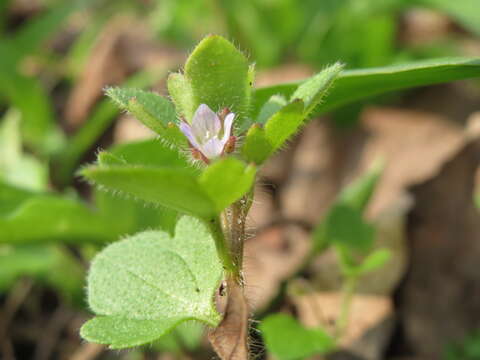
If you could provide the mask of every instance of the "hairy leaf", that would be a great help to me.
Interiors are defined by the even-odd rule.
[[[309,114],[322,100],[325,96],[339,74],[343,68],[343,64],[336,63],[320,72],[304,82],[299,86],[291,96],[291,100],[300,99],[304,102],[305,108],[305,114]]]
[[[273,147],[266,137],[264,128],[260,124],[255,124],[250,127],[247,133],[242,147],[242,154],[248,162],[252,162],[256,164],[261,164],[267,159],[269,155],[273,153]]]
[[[240,199],[244,194],[250,190],[255,179],[256,169],[254,166],[247,166],[241,161],[234,158],[226,158],[218,161],[206,168],[199,178],[199,182],[204,190],[210,197],[216,205],[217,211],[220,212],[230,204]]]
[[[123,110],[127,110],[145,125],[161,136],[161,138],[168,142],[179,146],[187,144],[184,136],[182,136],[176,125],[177,120],[175,107],[169,100],[153,92],[150,92],[139,89],[127,88],[121,88],[117,87],[107,89],[106,94],[116,102]]]
[[[305,118],[304,113],[304,105],[302,100],[295,100],[295,101],[285,106],[268,120],[265,126],[265,135],[272,147],[273,152],[274,151],[280,148],[285,141],[291,136],[296,133],[303,122]]]
[[[237,125],[241,125],[242,121],[249,111],[250,92],[249,75],[249,68],[247,59],[235,46],[225,39],[219,36],[211,35],[202,40],[194,50],[188,59],[185,66],[185,77],[190,82],[193,96],[193,101],[195,110],[202,103],[206,104],[214,111],[218,111],[227,106],[233,112],[237,114]]]
[[[185,216],[178,221],[174,238],[163,232],[151,231],[141,233],[113,244],[102,251],[93,261],[88,279],[88,300],[91,308],[98,316],[86,323],[81,330],[82,337],[89,341],[110,345],[111,348],[125,348],[150,342],[169,332],[172,328],[184,321],[197,320],[213,326],[219,323],[220,317],[213,304],[213,296],[222,274],[222,268],[216,254],[214,242],[205,226],[198,220]]]
[[[189,82],[185,77],[185,76],[179,73],[173,73],[169,75],[167,84],[169,93],[176,107],[178,114],[186,120],[186,121],[190,122],[196,109],[195,103],[191,86]]]
[[[189,172],[183,169],[139,166],[110,166],[106,167],[98,166],[89,166],[81,171],[81,174],[88,179],[105,188],[133,196],[145,201],[159,204],[181,212],[202,217],[210,217],[216,214],[216,207],[214,203],[199,185],[197,179]]]
[[[265,124],[267,120],[287,104],[287,100],[282,96],[278,95],[273,95],[262,107],[258,116],[256,120],[256,123]]]

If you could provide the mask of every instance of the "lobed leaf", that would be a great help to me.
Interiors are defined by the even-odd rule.
[[[213,295],[221,279],[222,268],[217,257],[214,241],[205,225],[195,218],[184,216],[178,221],[174,237],[160,231],[147,231],[115,243],[109,246],[96,256],[92,263],[88,279],[88,300],[91,308],[98,316],[88,322],[81,328],[81,334],[86,340],[109,345],[113,348],[125,348],[150,342],[165,334],[181,322],[189,320],[197,320],[213,326],[219,323],[220,318],[213,303]]]

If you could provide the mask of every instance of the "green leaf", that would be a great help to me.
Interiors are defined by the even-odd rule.
[[[82,299],[81,295],[84,285],[84,278],[85,274],[82,266],[68,253],[55,246],[34,245],[22,246],[12,246],[11,245],[0,245],[0,292],[7,291],[19,278],[29,277],[48,284],[59,290],[63,296],[79,305]]]
[[[323,99],[343,68],[343,64],[337,63],[320,72],[301,84],[291,96],[291,100],[300,99],[305,103],[305,114],[308,115]]]
[[[354,250],[367,251],[370,249],[373,243],[375,234],[374,227],[363,220],[362,213],[360,210],[341,204],[335,204],[328,214],[326,220],[325,236],[332,244]]]
[[[364,274],[378,269],[385,265],[390,259],[392,255],[388,249],[377,249],[366,257],[358,268],[359,273]]]
[[[0,247],[0,291],[6,291],[16,280],[22,276],[41,276],[46,274],[55,262],[56,260],[55,254],[51,250],[51,248],[41,246],[27,247],[18,247],[2,244]]]
[[[255,178],[256,170],[255,166],[248,166],[243,162],[231,157],[222,159],[207,167],[200,177],[199,182],[207,194],[208,194],[215,204],[218,212],[220,212],[229,205],[238,200],[251,189]]]
[[[208,218],[217,214],[230,204],[238,199],[250,189],[254,181],[256,168],[232,157],[221,159],[208,167],[202,173],[196,168],[176,150],[156,140],[149,140],[140,142],[121,145],[113,148],[111,154],[103,152],[99,154],[99,165],[90,166],[81,171],[82,175],[101,186],[114,191],[132,195],[148,202],[156,203],[174,210],[204,218]]]
[[[189,320],[197,320],[215,327],[220,319],[213,302],[213,295],[220,281],[222,269],[217,257],[214,242],[205,226],[199,220],[189,217],[182,217],[177,225],[174,237],[170,237],[167,233],[152,231],[141,233],[111,245],[98,254],[92,263],[88,279],[88,299],[91,309],[98,315],[82,327],[80,335],[88,341],[111,345],[110,348],[122,348],[135,346],[150,342],[164,335],[181,322]]]
[[[277,95],[273,95],[262,107],[258,116],[255,122],[257,123],[264,124],[266,123],[266,121],[287,104],[287,100],[282,96]]]
[[[142,202],[135,199],[124,198],[105,191],[96,189],[94,195],[95,201],[99,214],[108,224],[112,238],[116,238],[148,229],[156,229],[168,232],[173,234],[178,215],[176,211],[162,207],[157,205],[149,206]]]
[[[212,35],[203,39],[194,50],[188,59],[185,66],[185,77],[190,83],[192,91],[194,109],[196,110],[200,104],[205,103],[215,112],[227,107],[237,115],[237,120],[236,125],[240,126],[245,116],[249,113],[250,93],[251,90],[249,82],[249,68],[247,59],[235,46],[225,39],[219,36]]]
[[[133,88],[122,88],[116,87],[107,89],[106,94],[121,108],[128,111],[132,114],[145,125],[158,134],[163,139],[169,143],[181,146],[187,144],[185,137],[181,133],[176,125],[177,120],[175,107],[169,100],[155,93]]]
[[[263,163],[266,159],[282,146],[291,136],[297,132],[300,127],[304,122],[305,117],[303,100],[298,99],[283,107],[269,118],[264,128],[257,124],[251,126],[246,136],[242,149],[242,154],[247,160],[259,165]]]
[[[252,162],[259,165],[263,163],[273,152],[273,147],[267,139],[265,135],[265,132],[262,126],[258,124],[253,124],[250,128],[247,133],[241,150],[243,155],[247,161]]]
[[[278,360],[300,360],[316,354],[324,354],[334,350],[334,339],[321,329],[317,328],[307,329],[291,316],[284,314],[275,314],[267,317],[260,323],[260,329],[264,338],[266,346],[270,353]]]
[[[338,206],[350,208],[361,216],[361,215],[367,206],[374,192],[383,170],[383,163],[380,161],[376,161],[366,173],[356,180],[341,190],[325,219],[329,218],[331,212]],[[331,240],[327,231],[327,222],[326,220],[319,223],[316,227],[313,232],[314,252],[320,252]]]
[[[189,82],[185,77],[185,76],[179,73],[173,73],[169,75],[167,83],[169,93],[177,109],[178,114],[186,120],[186,121],[190,121],[192,119],[197,107],[196,108],[191,86]]]
[[[16,64],[10,55],[12,55],[7,48],[2,47],[0,43],[0,78],[0,95],[6,97],[9,103],[19,110],[22,115],[22,137],[25,142],[34,149],[44,154],[49,154],[63,145],[63,135],[55,125],[55,119],[52,106],[49,97],[37,79],[29,78],[11,69],[16,69]]]
[[[111,159],[106,161],[111,165],[110,161],[117,162],[117,165],[139,165],[161,167],[181,168],[188,171],[192,174],[198,174],[199,170],[193,166],[189,160],[182,154],[172,147],[167,145],[156,139],[149,139],[151,140],[146,140],[131,142],[124,144],[117,145],[109,149],[108,152],[102,152],[98,155],[105,160],[105,154],[108,153],[115,157],[116,160]]]
[[[361,70],[348,70],[341,73],[323,103],[316,108],[315,114],[321,114],[347,104],[363,99],[388,92],[464,79],[480,77],[480,58],[442,58],[433,60]],[[253,101],[254,114],[258,114],[261,107],[274,94],[290,97],[301,83],[286,83],[257,89],[254,94]]]
[[[82,203],[70,199],[49,195],[34,195],[23,202],[0,218],[0,243],[23,244],[29,244],[51,242],[79,243],[90,242],[103,242],[112,241],[111,229],[104,220]]]
[[[31,156],[22,154],[22,146],[20,130],[20,113],[15,110],[8,111],[0,125],[0,179],[13,185],[32,190],[46,190],[48,181],[47,169],[46,165],[41,163]]]
[[[63,24],[74,11],[78,11],[93,0],[73,0],[66,2],[60,2],[50,7],[50,9],[39,16],[37,16],[30,20],[19,29],[9,40],[9,44],[19,56],[24,56],[35,51]]]
[[[336,201],[336,203],[344,204],[360,211],[364,211],[373,194],[382,174],[384,166],[381,161],[376,161],[366,173],[343,189],[340,193]]]
[[[301,125],[302,125],[305,118],[304,113],[304,105],[302,100],[294,100],[293,102],[285,106],[268,120],[265,126],[265,137],[271,145],[274,152],[279,149],[289,137],[296,133]]]
[[[186,351],[194,351],[200,347],[204,332],[204,327],[201,323],[190,321],[181,324],[168,334],[163,336],[152,344],[153,350],[161,352],[166,352],[178,354],[182,354]]]
[[[109,99],[104,99],[95,109],[90,117],[80,130],[79,129],[62,150],[57,153],[55,159],[57,163],[58,171],[56,179],[62,185],[68,184],[72,179],[78,163],[81,159],[84,153],[93,146],[100,136],[109,128],[119,112],[116,105]],[[141,71],[131,76],[125,83],[126,86],[141,87],[145,87],[157,81],[165,73],[161,72]]]
[[[0,181],[0,216],[4,216],[8,214],[19,206],[23,202],[38,194],[26,189],[17,187],[7,183]]]
[[[197,179],[189,171],[182,169],[139,166],[110,166],[106,167],[98,166],[90,166],[81,170],[81,174],[88,179],[105,188],[128,195],[132,195],[147,202],[157,203],[163,206],[168,207],[180,212],[202,217],[211,217],[217,213],[215,204],[199,185]]]

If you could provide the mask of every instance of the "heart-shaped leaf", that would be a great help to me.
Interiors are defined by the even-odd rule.
[[[88,299],[91,309],[98,315],[82,327],[81,332],[82,337],[89,341],[110,345],[111,348],[124,348],[143,344],[154,340],[167,333],[179,323],[189,320],[197,320],[215,327],[220,319],[213,302],[213,295],[221,279],[222,269],[216,253],[214,241],[205,226],[197,219],[185,216],[178,221],[174,238],[164,232],[152,231],[141,233],[110,245],[94,258],[88,278]]]

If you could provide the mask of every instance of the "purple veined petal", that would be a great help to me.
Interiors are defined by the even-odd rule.
[[[193,146],[197,149],[200,150],[200,146],[196,139],[194,135],[191,126],[184,122],[181,122],[179,126],[179,127],[182,132],[187,138],[191,144]]]
[[[206,140],[218,134],[221,129],[221,124],[220,120],[216,114],[205,104],[201,104],[197,109],[193,117],[192,122],[192,132],[197,138]]]
[[[230,113],[225,117],[224,124],[224,133],[222,139],[222,143],[225,145],[231,135],[231,130],[234,118],[235,118],[235,114],[234,113]]]
[[[212,159],[218,157],[222,154],[224,145],[219,139],[215,138],[210,138],[206,143],[202,144],[200,150],[208,159]]]

